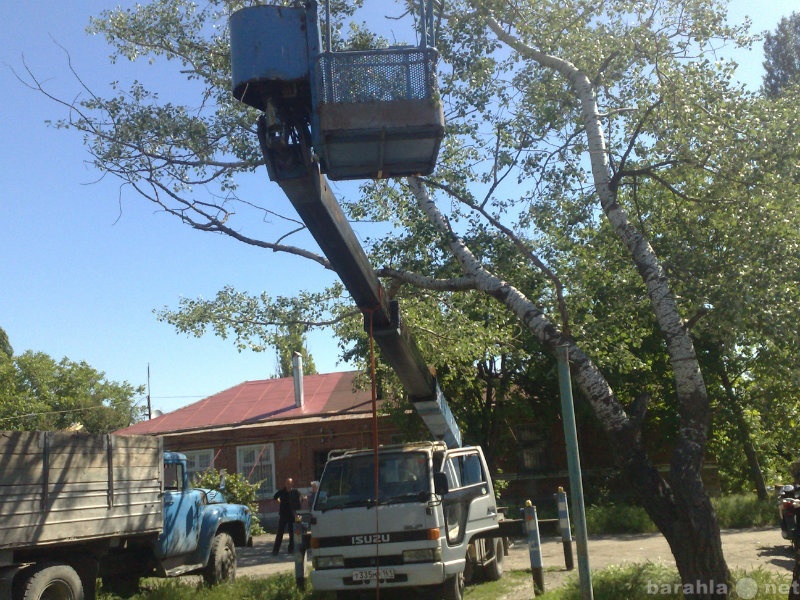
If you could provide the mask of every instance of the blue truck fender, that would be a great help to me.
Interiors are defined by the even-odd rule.
[[[236,546],[243,546],[248,545],[250,538],[250,528],[251,516],[249,508],[241,505],[225,504],[209,504],[204,507],[203,516],[197,550],[197,558],[203,565],[207,565],[215,536],[220,531],[224,531],[230,534]]]

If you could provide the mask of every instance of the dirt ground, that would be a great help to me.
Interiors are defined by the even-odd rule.
[[[754,570],[760,567],[777,572],[790,574],[793,567],[793,555],[789,544],[781,538],[780,531],[777,527],[742,530],[727,530],[722,532],[723,549],[728,565],[732,569]],[[664,538],[658,534],[633,534],[627,535],[590,537],[588,544],[589,565],[591,570],[601,569],[612,564],[652,561],[674,566],[674,561]],[[287,554],[285,540],[280,555],[271,556],[274,535],[268,534],[255,538],[253,548],[238,548],[238,576],[262,577],[280,572],[294,572],[294,557]],[[542,538],[542,561],[544,568],[545,590],[553,589],[563,584],[568,577],[577,575],[577,562],[576,548],[573,542],[574,571],[566,571],[563,543],[556,537]],[[510,549],[504,565],[506,570],[525,570],[531,567],[529,550],[524,540],[518,540]],[[517,590],[505,600],[514,600],[533,597],[532,580],[527,586]]]

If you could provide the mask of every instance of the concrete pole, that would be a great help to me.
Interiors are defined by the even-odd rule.
[[[573,513],[575,523],[579,578],[581,593],[581,600],[593,600],[593,594],[588,552],[588,537],[585,513],[580,461],[569,365],[569,353],[568,346],[564,345],[556,347],[563,423],[565,436],[571,492]]]
[[[303,525],[301,516],[297,514],[293,529],[293,541],[294,551],[295,573],[296,584],[298,589],[305,590],[305,562],[306,550],[303,543]]]
[[[572,549],[572,538],[566,491],[560,486],[557,493],[557,502],[559,526],[561,534],[565,560],[565,568],[570,571],[574,569],[574,565]]]
[[[529,499],[524,509],[524,519],[528,540],[530,557],[534,588],[534,596],[544,594],[543,564],[541,546],[541,541],[536,508]]]

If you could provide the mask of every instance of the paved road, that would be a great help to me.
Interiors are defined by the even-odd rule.
[[[730,568],[749,571],[760,567],[782,573],[790,573],[794,562],[789,544],[783,540],[777,527],[764,528],[743,530],[727,530],[722,532],[723,549]],[[674,566],[674,561],[664,538],[658,534],[632,534],[628,535],[591,537],[588,544],[590,569],[596,570],[614,563],[654,561]],[[238,549],[238,576],[261,577],[280,572],[294,572],[293,557],[284,552],[275,557],[271,555],[273,536],[269,534],[255,538],[253,548]],[[566,571],[563,546],[559,538],[547,538],[542,539],[542,554],[545,571],[545,588],[551,589],[560,585],[571,573]],[[529,552],[523,540],[513,545],[505,561],[505,569],[524,570],[530,568]]]

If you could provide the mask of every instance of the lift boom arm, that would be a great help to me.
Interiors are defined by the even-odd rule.
[[[365,318],[365,327],[372,318],[372,332],[384,359],[394,370],[408,394],[413,405],[434,437],[445,441],[449,447],[461,447],[461,437],[459,429],[435,378],[427,367],[412,337],[403,330],[396,301],[390,302],[377,276],[306,143],[302,125],[293,127],[294,135],[269,137],[266,118],[263,114],[259,121],[259,137],[271,179],[281,187],[336,272]],[[287,146],[285,141],[292,138],[300,141]]]

